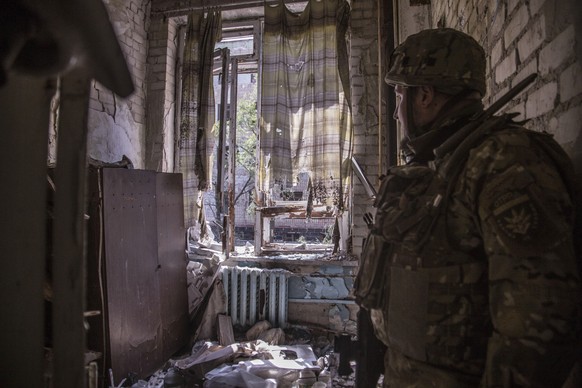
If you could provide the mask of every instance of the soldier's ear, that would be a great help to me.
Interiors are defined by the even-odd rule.
[[[421,107],[426,108],[433,102],[435,98],[436,92],[435,87],[427,85],[423,85],[416,88],[417,89],[416,94],[417,101]]]

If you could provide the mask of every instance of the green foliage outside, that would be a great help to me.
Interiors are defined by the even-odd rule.
[[[249,206],[247,209],[248,214],[254,214],[255,210],[253,196],[257,166],[256,156],[257,134],[257,89],[255,83],[250,91],[238,99],[237,104],[237,135],[236,158],[237,166],[245,170],[246,179],[244,185],[240,191],[235,194],[235,204],[242,195],[249,195]]]

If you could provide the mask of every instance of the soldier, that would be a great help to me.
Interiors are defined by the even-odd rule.
[[[484,116],[481,100],[486,91],[484,50],[472,37],[452,29],[432,29],[412,35],[392,53],[385,81],[395,87],[397,106],[395,113],[404,135],[402,150],[407,164],[391,168],[383,180],[375,204],[377,214],[366,242],[356,283],[356,296],[360,305],[370,312],[376,335],[388,348],[385,359],[385,386],[398,388],[415,387],[562,387],[580,355],[581,280],[574,244],[574,199],[571,161],[549,135],[527,130],[512,120],[515,115]]]

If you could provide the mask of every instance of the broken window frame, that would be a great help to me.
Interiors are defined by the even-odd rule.
[[[236,160],[234,152],[230,154],[227,150],[236,144],[236,116],[236,104],[229,104],[228,101],[236,101],[239,74],[256,72],[258,85],[261,83],[261,62],[262,52],[261,41],[263,25],[263,18],[242,21],[223,21],[221,42],[225,40],[231,42],[253,36],[253,53],[234,54],[220,42],[216,45],[213,74],[227,74],[222,79],[221,103],[218,115],[220,122],[219,149],[217,153],[218,178],[216,183],[215,194],[217,210],[216,215],[216,222],[220,224],[222,231],[221,239],[223,251],[227,257],[235,248],[235,213],[234,209]],[[307,215],[307,200],[271,200],[264,197],[258,187],[258,179],[255,179],[255,188],[255,210],[254,252],[257,256],[287,252],[316,253],[333,253],[334,243],[315,243],[303,244],[287,242],[279,243],[274,242],[275,219],[329,219],[329,224],[326,228],[332,229],[336,223],[336,216],[333,211],[325,206],[315,206],[309,217]],[[261,118],[261,89],[257,89],[257,120]],[[226,48],[229,52],[225,60],[223,53]],[[225,129],[228,121],[232,130]],[[257,157],[259,154],[259,142],[257,142]],[[228,82],[232,83],[228,89]],[[227,172],[229,178],[225,179]],[[230,100],[228,95],[230,89]]]

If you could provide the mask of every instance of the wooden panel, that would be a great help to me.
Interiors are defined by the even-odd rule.
[[[103,320],[106,315],[107,308],[102,299],[102,288],[101,275],[104,268],[103,262],[105,255],[103,248],[102,224],[101,179],[101,169],[91,166],[88,168],[87,191],[87,208],[86,212],[89,216],[87,227],[87,279],[86,294],[87,300],[86,311],[99,311],[99,315],[93,315],[86,317],[89,328],[87,332],[87,350],[102,352],[102,358],[98,360],[99,368],[99,373],[105,377],[106,371],[103,361],[109,358],[107,354],[108,350],[105,345],[103,325]],[[107,292],[103,289],[103,298]]]
[[[85,332],[83,315],[85,308],[85,221],[84,217],[86,192],[87,128],[90,77],[85,69],[77,68],[60,77],[60,95],[58,129],[59,136],[55,177],[56,186],[54,211],[53,232],[53,376],[52,384],[56,387],[73,388],[83,386],[85,379]]]
[[[0,387],[41,387],[43,380],[43,333],[44,329],[43,282],[45,278],[46,242],[46,168],[48,133],[49,103],[54,89],[47,88],[48,83],[46,79],[10,73],[6,84],[0,88],[0,127],[2,131],[2,140],[0,144],[0,212],[2,219],[0,223],[0,249],[2,253],[2,270],[0,274],[0,305],[2,309],[0,323],[0,358],[1,362]]]
[[[169,357],[188,342],[188,312],[186,262],[185,252],[186,246],[183,203],[182,174],[176,174],[158,173],[156,177],[157,191],[156,201],[157,205],[158,253],[160,268],[159,272],[162,328],[164,356]]]
[[[115,375],[121,378],[131,372],[142,378],[152,373],[158,368],[163,357],[162,350],[161,323],[159,271],[162,266],[158,260],[156,193],[156,173],[151,171],[103,168],[104,232],[106,261],[105,265],[110,353],[110,364]]]

